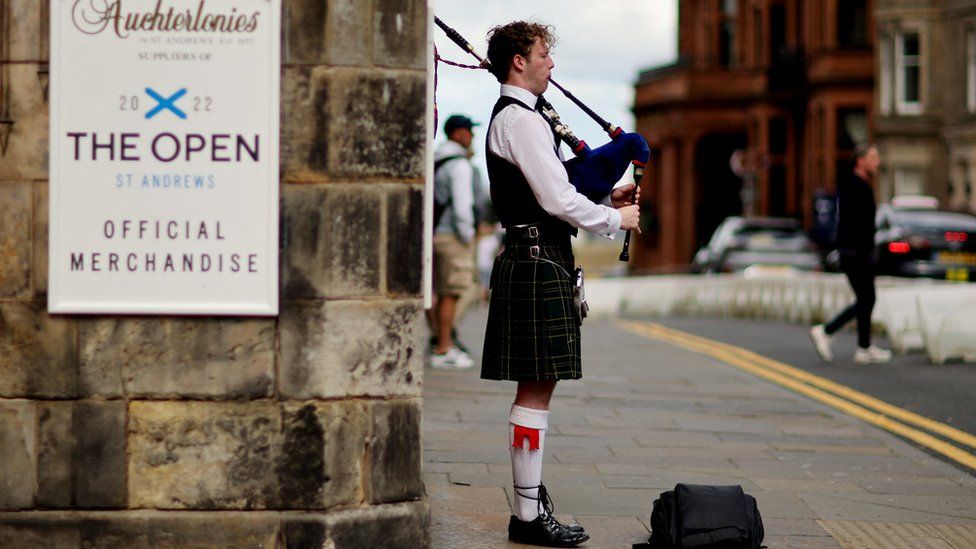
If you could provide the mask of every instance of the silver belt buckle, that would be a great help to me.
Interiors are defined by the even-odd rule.
[[[537,226],[529,226],[528,229],[528,237],[531,238],[538,238],[539,234],[539,230]]]
[[[529,247],[529,254],[531,258],[539,258],[541,254],[541,250],[539,246],[538,245],[534,245]]]

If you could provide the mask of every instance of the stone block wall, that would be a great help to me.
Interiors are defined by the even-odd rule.
[[[427,547],[429,514],[421,481],[421,389],[425,335],[421,293],[422,211],[425,149],[426,39],[427,5],[423,0],[287,0],[282,2],[280,315],[276,318],[101,317],[50,315],[46,312],[48,199],[47,184],[47,88],[48,0],[0,0],[0,547],[107,548],[294,548]]]

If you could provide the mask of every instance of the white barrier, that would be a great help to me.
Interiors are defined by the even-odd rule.
[[[744,276],[740,274],[700,275],[672,275],[594,279],[586,282],[591,315],[607,317],[620,315],[661,317],[673,315],[767,319],[780,320],[809,325],[829,318],[851,303],[854,297],[844,275],[805,272],[805,274]],[[948,359],[961,358],[967,361],[976,361],[976,285],[939,281],[880,277],[877,283],[878,298],[873,318],[875,327],[887,334],[895,351],[901,354],[925,347],[932,363],[941,363]]]
[[[961,359],[967,362],[976,361],[976,299],[976,288],[960,288],[955,291],[946,291],[934,293],[930,291],[916,296],[918,323],[929,359],[934,364],[942,364],[949,359]]]
[[[919,325],[919,315],[916,303],[920,295],[931,296],[948,293],[952,294],[962,290],[957,284],[934,285],[929,281],[918,281],[917,285],[905,285],[879,288],[873,316],[873,323],[885,332],[895,352],[899,354],[905,354],[914,350],[921,350],[925,346],[921,329]]]

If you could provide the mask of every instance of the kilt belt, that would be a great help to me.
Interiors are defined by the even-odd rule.
[[[543,227],[534,224],[508,227],[506,231],[504,251],[496,258],[491,276],[489,310],[482,363],[482,378],[522,381],[541,380],[577,379],[581,377],[580,338],[580,319],[573,302],[573,280],[569,274],[575,268],[569,234],[546,235]]]
[[[505,241],[506,246],[511,246],[514,254],[518,257],[522,258],[526,257],[550,263],[563,272],[568,279],[572,280],[572,276],[562,265],[542,256],[541,247],[545,241],[541,240],[540,235],[541,227],[537,224],[513,226],[506,230]],[[551,245],[559,245],[562,244],[556,238]]]

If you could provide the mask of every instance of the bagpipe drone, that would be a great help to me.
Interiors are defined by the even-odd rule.
[[[611,192],[614,186],[623,176],[628,166],[633,165],[634,184],[639,186],[650,152],[645,139],[637,133],[628,133],[606,121],[562,86],[551,78],[550,82],[597,123],[609,136],[611,141],[592,150],[584,141],[577,138],[561,120],[550,103],[540,96],[541,113],[559,137],[574,153],[575,157],[563,162],[571,184],[582,194],[592,201],[598,203],[604,200]],[[461,67],[489,69],[491,63],[477,54],[472,46],[454,29],[435,16],[434,21],[452,41],[479,61],[479,65],[474,67],[449,62],[438,57],[442,61]],[[619,259],[628,262],[631,233],[628,229]]]

